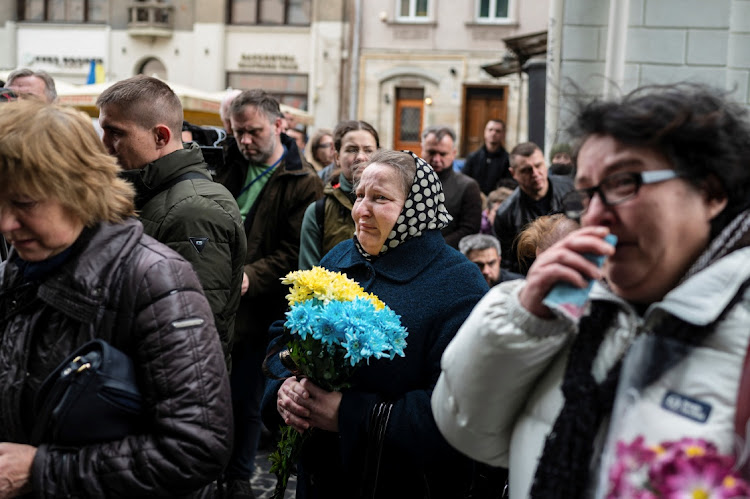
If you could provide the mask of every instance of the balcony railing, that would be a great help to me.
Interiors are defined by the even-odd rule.
[[[154,0],[155,1],[144,1],[131,3],[128,9],[129,13],[128,32],[131,36],[151,36],[172,37],[173,27],[174,6]]]

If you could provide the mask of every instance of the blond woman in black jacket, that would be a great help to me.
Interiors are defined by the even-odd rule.
[[[211,311],[191,265],[166,246],[143,234],[141,223],[133,219],[133,189],[117,176],[116,160],[107,155],[88,118],[74,110],[27,101],[7,104],[0,118],[0,229],[12,246],[9,259],[0,266],[0,498],[29,494],[39,497],[192,497],[203,494],[228,460],[232,429],[228,380]],[[142,431],[114,441],[63,447],[50,442],[28,445],[38,415],[34,410],[35,397],[45,377],[75,349],[91,339],[100,338],[129,355],[135,364],[146,420]]]

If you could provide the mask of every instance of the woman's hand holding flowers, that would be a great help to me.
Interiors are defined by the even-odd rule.
[[[286,379],[279,390],[277,400],[277,409],[285,423],[301,433],[310,428],[317,428],[327,431],[338,432],[338,413],[342,396],[341,392],[335,391],[329,392],[317,386],[309,378],[304,378],[300,381],[293,377]]]
[[[303,388],[307,391],[309,397],[303,399],[301,404],[310,414],[308,420],[312,427],[332,432],[338,432],[338,413],[342,397],[342,393],[338,391],[327,391],[317,386],[309,378],[303,378],[300,383]]]
[[[295,377],[289,377],[283,383],[278,391],[277,400],[277,409],[285,424],[292,427],[301,434],[311,427],[309,419],[311,411],[302,404],[310,395]]]

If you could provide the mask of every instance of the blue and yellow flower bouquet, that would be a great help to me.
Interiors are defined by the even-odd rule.
[[[286,366],[299,378],[306,377],[325,390],[338,391],[349,387],[354,370],[363,362],[369,363],[370,359],[393,358],[397,355],[404,356],[407,332],[400,322],[400,317],[373,294],[365,292],[363,288],[344,274],[329,271],[319,266],[310,270],[290,272],[281,282],[290,286],[290,292],[287,296],[290,306],[285,324],[291,338],[282,357]],[[300,434],[291,427],[283,426],[277,449],[271,456],[271,471],[277,475],[278,481],[274,498],[282,498],[293,466],[298,461],[302,445],[309,433]]]

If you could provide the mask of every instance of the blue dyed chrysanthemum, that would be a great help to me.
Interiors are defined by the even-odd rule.
[[[350,301],[333,300],[326,302],[315,299],[298,302],[286,313],[287,319],[285,326],[304,341],[310,336],[324,347],[325,354],[321,351],[319,355],[331,355],[333,349],[340,345],[346,352],[344,358],[348,359],[352,366],[364,360],[369,363],[370,358],[393,358],[397,355],[404,356],[407,332],[400,322],[399,316],[387,306],[378,310],[371,300],[358,297]]]
[[[309,300],[297,304],[290,309],[286,314],[287,319],[285,323],[285,327],[294,333],[300,336],[302,340],[305,340],[308,334],[312,334],[317,327],[318,317],[320,308],[315,304],[315,300]]]

